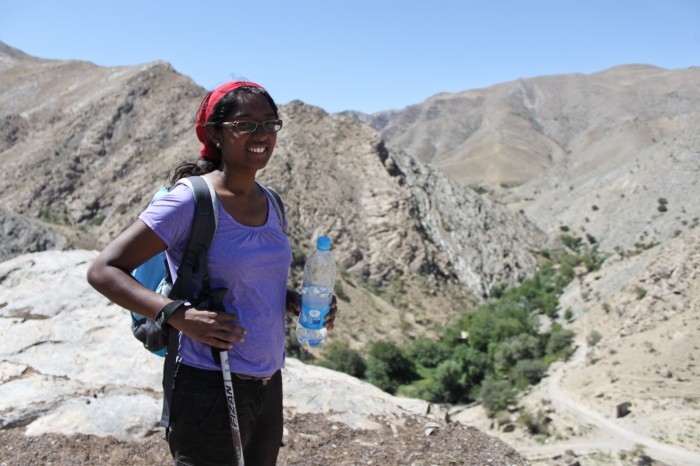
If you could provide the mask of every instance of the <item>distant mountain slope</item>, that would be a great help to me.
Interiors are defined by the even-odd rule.
[[[528,217],[551,235],[556,235],[562,227],[582,236],[589,233],[609,248],[632,249],[635,243],[647,243],[670,238],[700,215],[700,208],[683,200],[696,198],[700,193],[697,181],[700,162],[698,139],[700,128],[700,67],[672,70],[640,65],[616,67],[599,73],[551,76],[527,79],[454,94],[439,94],[406,109],[360,117],[381,131],[389,147],[400,147],[412,155],[435,165],[464,185],[487,187],[517,208],[524,208]],[[659,198],[667,201],[668,214],[662,215],[656,210]]]

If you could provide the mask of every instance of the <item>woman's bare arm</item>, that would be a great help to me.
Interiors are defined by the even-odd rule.
[[[141,285],[131,275],[131,271],[155,255],[165,250],[166,246],[158,236],[140,220],[136,220],[104,249],[89,267],[87,278],[90,285],[117,305],[133,311],[153,320],[159,311],[172,300]],[[174,313],[167,323],[189,336],[202,342],[221,349],[230,349],[232,343],[243,341],[245,330],[235,325],[237,318],[233,314],[183,308]]]

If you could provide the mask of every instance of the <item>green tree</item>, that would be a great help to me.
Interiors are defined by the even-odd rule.
[[[572,345],[575,335],[573,331],[564,329],[558,324],[554,324],[548,336],[546,347],[546,354],[563,358],[567,358],[572,352]]]
[[[424,367],[429,368],[435,368],[449,357],[450,353],[448,348],[440,342],[424,338],[419,338],[412,342],[407,349],[408,356],[414,361]]]
[[[540,357],[542,352],[540,340],[535,335],[523,333],[500,343],[495,349],[493,353],[494,364],[502,368],[507,371],[518,363],[518,361],[526,359],[534,359]]]
[[[489,370],[491,365],[487,353],[477,350],[466,345],[458,345],[453,348],[452,360],[458,363],[465,375],[466,380],[469,380],[471,385],[479,385]]]
[[[414,362],[408,358],[400,348],[393,343],[386,341],[381,341],[373,344],[370,350],[367,362],[367,370],[366,374],[369,382],[392,394],[396,393],[399,386],[403,384],[409,383],[419,377]]]
[[[538,383],[544,375],[547,369],[546,365],[542,360],[536,359],[525,359],[517,362],[513,369],[513,379],[515,380],[518,387],[525,387],[528,385]]]
[[[328,353],[318,364],[327,368],[345,373],[358,378],[364,378],[367,366],[365,361],[358,351],[349,348],[345,343],[334,342],[329,345]]]
[[[465,400],[468,396],[468,387],[465,378],[465,374],[457,361],[450,360],[442,362],[436,369],[435,374],[435,381],[433,397],[433,401],[441,402],[456,403]]]
[[[515,401],[515,392],[510,381],[506,380],[499,380],[487,379],[481,384],[480,396],[482,404],[487,411],[492,415],[506,408]]]

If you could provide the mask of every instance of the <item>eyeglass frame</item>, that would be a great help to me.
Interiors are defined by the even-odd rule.
[[[225,122],[219,123],[220,126],[231,129],[236,132],[242,134],[251,134],[257,131],[257,130],[261,125],[266,133],[276,133],[282,129],[283,123],[283,119],[271,119],[273,120],[257,121],[249,120],[241,121],[237,121]],[[237,126],[241,123],[255,123],[255,127],[249,131],[240,131]],[[274,131],[271,131],[265,128],[265,124],[273,122],[272,123],[276,124],[280,124],[280,128]]]

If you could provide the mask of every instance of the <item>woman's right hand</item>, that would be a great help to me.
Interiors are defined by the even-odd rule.
[[[189,337],[203,343],[222,350],[227,350],[231,349],[234,343],[242,343],[246,334],[246,330],[236,325],[238,318],[234,314],[222,312],[216,312],[205,310],[200,310],[193,308],[186,308],[188,309],[176,311],[168,320],[168,324],[174,327]]]

